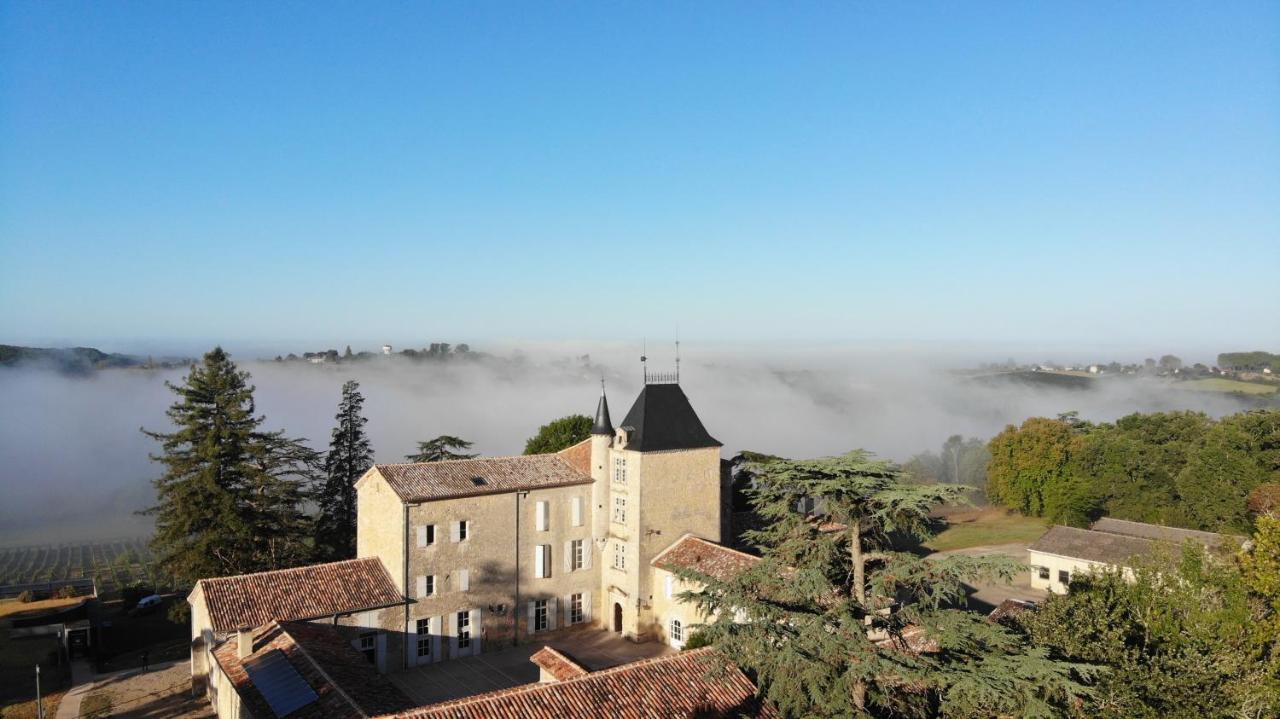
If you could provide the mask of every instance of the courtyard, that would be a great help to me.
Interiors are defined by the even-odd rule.
[[[592,671],[639,660],[674,653],[676,650],[660,642],[637,643],[624,639],[616,633],[595,629],[581,629],[562,634],[547,642],[531,642],[505,650],[426,665],[387,675],[403,692],[419,704],[431,704],[535,682],[539,680],[539,668],[528,659],[533,653],[548,645],[569,655]]]

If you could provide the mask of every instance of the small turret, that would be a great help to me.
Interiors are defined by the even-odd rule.
[[[596,435],[605,435],[612,436],[614,432],[609,413],[604,387],[604,381],[602,378],[602,392],[599,400],[594,423],[591,434]]]

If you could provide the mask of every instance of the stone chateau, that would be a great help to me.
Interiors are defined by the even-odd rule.
[[[201,580],[191,593],[193,687],[206,692],[221,717],[322,716],[643,716],[755,714],[768,712],[752,706],[754,686],[735,669],[712,678],[696,656],[715,656],[705,649],[676,654],[701,616],[677,599],[686,586],[672,571],[684,567],[717,577],[756,560],[719,544],[729,534],[728,475],[718,442],[704,427],[678,383],[647,383],[616,429],[602,391],[590,439],[555,454],[374,466],[358,481],[357,557],[351,560],[264,573]],[[424,667],[527,645],[552,643],[528,658],[539,667],[542,681],[436,704],[414,699],[401,678]],[[651,644],[661,656],[593,671],[573,658],[575,642],[589,643],[607,632],[616,640]]]

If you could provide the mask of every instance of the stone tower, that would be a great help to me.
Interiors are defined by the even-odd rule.
[[[647,383],[619,427],[609,437],[603,433],[610,428],[606,401],[602,395],[592,436],[592,464],[595,534],[600,555],[601,601],[598,617],[603,627],[637,640],[648,639],[656,630],[651,610],[652,596],[650,560],[687,532],[717,543],[721,538],[720,443],[706,431],[678,383]]]

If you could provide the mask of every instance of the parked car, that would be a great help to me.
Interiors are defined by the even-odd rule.
[[[147,614],[159,608],[163,603],[163,598],[157,593],[141,598],[138,602],[128,613],[133,616]]]

